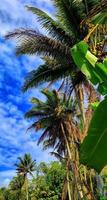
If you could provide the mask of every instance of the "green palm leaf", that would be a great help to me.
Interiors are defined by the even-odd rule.
[[[61,22],[66,28],[66,31],[71,33],[72,34],[76,35],[78,37],[80,33],[79,32],[79,25],[81,21],[84,16],[83,11],[83,5],[82,1],[68,0],[54,0],[55,6],[56,6],[58,10],[57,15]]]
[[[34,7],[26,6],[28,10],[33,12],[33,13],[37,15],[37,19],[38,21],[42,26],[48,33],[49,34],[56,39],[60,40],[70,46],[72,46],[75,42],[75,40],[73,36],[69,34],[67,34],[63,27],[60,23],[58,20],[58,22],[53,19],[46,13],[39,9]]]
[[[67,77],[67,73],[69,77],[69,71],[73,70],[72,69],[72,67],[67,67],[67,66],[65,67],[60,64],[56,64],[56,65],[55,67],[54,63],[49,66],[48,64],[44,64],[40,66],[39,67],[37,70],[34,70],[29,73],[26,78],[23,86],[22,91],[24,92],[29,89],[37,86],[42,84],[46,82],[57,81],[59,79]]]
[[[62,151],[63,153],[65,150],[64,138],[63,136],[61,127],[61,123],[65,123],[65,118],[66,120],[67,115],[71,115],[73,107],[73,102],[71,103],[65,98],[67,97],[60,96],[55,90],[51,91],[45,89],[45,90],[42,91],[42,95],[43,93],[45,97],[45,101],[43,102],[36,99],[38,98],[33,98],[33,103],[34,105],[32,109],[28,111],[25,115],[26,118],[32,118],[32,116],[35,120],[33,123],[29,128],[29,129],[33,128],[38,131],[38,130],[42,130],[42,133],[38,141],[38,144],[43,143],[43,147],[45,148],[54,147],[56,151],[57,149],[58,151],[58,153]],[[72,99],[68,100],[71,101],[71,100]],[[65,133],[68,134],[68,132]],[[72,105],[72,109],[71,107]]]

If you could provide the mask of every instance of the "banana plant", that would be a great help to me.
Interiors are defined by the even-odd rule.
[[[86,165],[91,168],[93,168],[99,173],[100,173],[104,166],[107,165],[107,97],[105,97],[105,98],[102,102],[97,105],[93,116],[91,121],[87,135],[83,142],[81,146],[80,155],[80,162],[85,165]],[[88,49],[88,44],[83,41],[82,41],[77,44],[71,49],[71,54],[74,61],[77,66],[86,76],[96,87],[97,85],[97,90],[103,95],[107,95],[107,59],[104,59],[103,63],[98,62],[98,58],[91,53]]]
[[[92,84],[97,85],[97,88],[99,92],[103,95],[107,94],[107,58],[105,59],[104,59],[103,63],[98,62],[98,58],[91,53],[88,49],[88,44],[86,42],[82,41],[77,44],[72,47],[74,48],[71,48],[71,54],[75,63],[77,66],[92,83]]]
[[[89,127],[88,132],[88,133],[81,146],[80,155],[80,159],[81,163],[86,165],[89,167],[93,168],[99,173],[100,173],[104,166],[107,165],[107,96],[99,105],[95,111]]]

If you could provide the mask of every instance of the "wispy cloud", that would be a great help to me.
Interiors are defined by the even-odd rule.
[[[27,11],[24,6],[26,5],[34,5],[42,9],[51,14],[54,11],[52,5],[52,0],[8,0],[4,0],[0,2],[0,49],[1,53],[0,54],[0,123],[0,172],[0,181],[3,186],[8,184],[11,178],[15,175],[15,171],[14,164],[17,160],[17,157],[22,155],[27,152],[31,153],[32,157],[38,161],[36,162],[44,161],[48,162],[52,159],[48,152],[42,151],[42,148],[37,146],[37,140],[40,133],[34,133],[34,131],[26,133],[26,129],[30,126],[30,122],[24,119],[24,114],[26,110],[31,106],[28,101],[31,96],[36,96],[40,98],[43,98],[40,93],[38,89],[36,89],[31,92],[25,93],[27,94],[22,94],[20,90],[25,76],[30,70],[36,67],[41,63],[40,59],[36,56],[28,57],[30,56],[24,56],[16,57],[13,42],[4,40],[3,37],[8,31],[12,31],[14,28],[23,27],[28,27],[39,28],[38,24],[35,21],[35,16],[31,13]]]
[[[15,164],[17,160],[17,157],[22,156],[23,156],[25,152],[31,153],[32,157],[38,161],[36,162],[40,162],[43,161],[48,162],[52,159],[50,156],[48,151],[42,151],[42,147],[39,146],[38,148],[37,143],[37,137],[38,139],[40,133],[34,133],[34,131],[32,131],[32,133],[26,131],[29,126],[29,122],[23,118],[23,112],[17,108],[19,107],[14,105],[10,102],[6,104],[2,103],[0,103],[0,117],[2,124],[1,122],[0,131],[1,135],[0,138],[0,167],[1,165],[0,169],[2,170],[1,174],[5,174],[4,171],[8,171],[10,169],[15,171],[14,163]],[[1,177],[0,175],[0,179],[2,179],[3,175]],[[8,178],[9,179],[8,175],[6,178],[7,179]]]
[[[0,187],[3,187],[6,186],[4,187],[8,186],[9,183],[12,178],[12,177],[16,175],[15,172],[15,170],[6,170],[8,171],[0,172]],[[7,179],[7,177],[8,177],[8,178]]]
[[[0,30],[1,34],[5,34],[8,31],[13,30],[13,28],[22,27],[20,26],[27,27],[31,27],[33,24],[33,27],[38,28],[38,24],[36,23],[35,22],[35,17],[32,13],[27,11],[25,7],[25,5],[31,5],[36,6],[43,9],[45,11],[51,14],[52,14],[53,10],[54,12],[52,5],[52,0],[33,0],[4,0],[0,2],[0,27],[3,27]]]

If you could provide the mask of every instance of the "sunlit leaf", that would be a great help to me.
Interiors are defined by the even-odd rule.
[[[81,146],[80,157],[80,159],[81,163],[86,165],[89,167],[93,168],[97,171],[100,172],[107,163],[107,96],[99,105],[95,111],[95,112],[89,127],[88,133]]]

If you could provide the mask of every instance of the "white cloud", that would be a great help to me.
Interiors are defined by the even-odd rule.
[[[35,26],[37,29],[37,22],[35,25],[35,15],[32,14],[26,10],[25,5],[31,5],[36,6],[43,9],[45,11],[51,14],[52,12],[52,8],[49,6],[52,6],[52,1],[50,0],[34,0],[36,1],[28,0],[4,0],[0,2],[0,27],[2,27],[2,29],[0,29],[0,33],[4,35],[7,31],[13,30],[15,28],[23,26],[26,27]]]
[[[1,118],[0,132],[2,133],[0,136],[0,145],[1,143],[0,150],[0,166],[7,168],[14,168],[14,163],[16,163],[18,155],[19,156],[23,156],[25,152],[26,153],[30,153],[32,155],[33,159],[36,159],[38,163],[42,161],[48,162],[53,159],[51,157],[49,154],[49,151],[42,151],[42,147],[40,145],[38,148],[37,143],[38,134],[33,131],[32,134],[29,132],[26,133],[26,129],[29,127],[30,123],[23,118],[23,114],[21,110],[18,110],[18,107],[14,105],[13,105],[9,102],[6,106],[2,101],[0,104],[0,120]],[[0,173],[2,174],[5,174],[5,176],[7,180],[9,178],[7,174],[6,176],[5,172],[7,173],[4,168],[4,171]],[[3,175],[1,176],[0,174],[0,180],[2,180],[3,179]]]
[[[28,101],[32,96],[36,96],[43,99],[44,97],[40,95],[37,89],[36,89],[29,93],[25,94],[21,94],[20,89],[24,79],[25,74],[40,64],[40,60],[34,56],[30,57],[26,56],[22,56],[18,58],[15,55],[15,50],[13,42],[3,41],[5,40],[0,36],[0,48],[1,52],[0,57],[0,99],[1,97],[0,106],[0,150],[0,169],[2,169],[0,173],[0,182],[2,186],[7,185],[13,176],[15,175],[14,164],[17,160],[17,156],[23,156],[25,152],[31,153],[32,157],[37,160],[37,162],[43,161],[48,162],[52,159],[47,150],[43,152],[41,146],[37,147],[37,139],[40,133],[34,133],[34,130],[30,135],[30,132],[26,133],[26,129],[29,127],[30,123],[29,121],[25,120],[23,116],[25,111],[29,106]],[[51,9],[52,1],[50,0],[0,0],[0,35],[5,35],[7,32],[19,27],[28,27],[30,26],[34,28],[38,28],[38,25],[35,20],[35,16],[29,12],[26,11],[24,5],[26,4],[35,5],[40,8],[42,8],[49,13],[52,13],[52,7]]]
[[[9,170],[1,172],[0,173],[0,187],[4,187],[8,186],[9,183],[12,178],[12,177],[16,175],[15,170]],[[8,177],[8,178],[7,179],[7,177]]]

